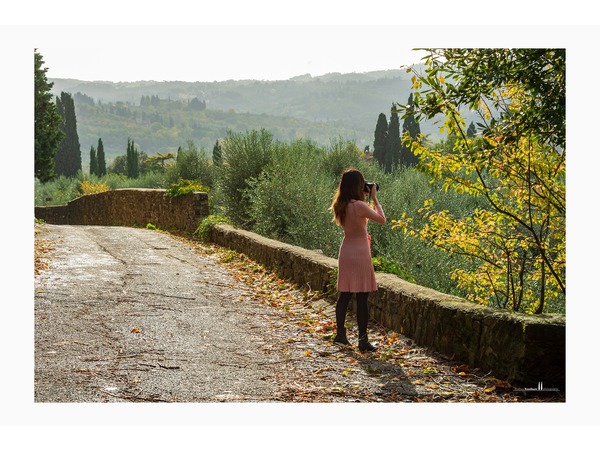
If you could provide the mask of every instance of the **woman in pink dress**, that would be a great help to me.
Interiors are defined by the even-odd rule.
[[[362,351],[375,351],[375,347],[369,343],[367,332],[367,326],[369,318],[368,307],[368,293],[377,290],[375,275],[371,257],[370,236],[367,231],[367,226],[369,219],[383,225],[386,221],[383,210],[377,199],[377,185],[366,185],[364,177],[358,170],[348,169],[343,174],[330,209],[333,213],[333,220],[344,229],[344,238],[340,247],[338,261],[338,273],[337,288],[339,295],[336,305],[336,321],[337,331],[334,342],[349,345],[346,334],[345,320],[350,300],[356,293],[357,305],[357,320],[359,332],[359,339],[358,348]],[[366,194],[370,194],[375,210],[365,201]]]

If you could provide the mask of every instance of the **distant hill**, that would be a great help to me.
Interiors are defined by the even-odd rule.
[[[335,73],[314,77],[307,74],[280,81],[236,80],[217,82],[151,81],[125,82],[87,81],[51,78],[53,95],[65,91],[74,95],[78,128],[85,171],[91,145],[96,146],[98,138],[102,138],[108,160],[125,153],[128,137],[132,138],[147,155],[174,150],[192,140],[210,154],[216,140],[225,136],[227,129],[235,131],[257,128],[269,129],[277,139],[288,140],[300,137],[309,138],[324,146],[339,137],[354,140],[360,148],[372,146],[375,127],[379,113],[385,113],[389,120],[392,103],[406,103],[411,89],[410,75],[403,70],[391,70],[363,73]],[[421,131],[438,136],[437,128],[427,123],[421,125]],[[155,102],[141,101],[152,97]],[[203,106],[202,110],[197,108],[199,100]]]

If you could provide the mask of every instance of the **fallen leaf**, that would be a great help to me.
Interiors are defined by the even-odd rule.
[[[133,333],[138,333],[141,331],[137,328],[134,328],[130,331]]]
[[[469,370],[469,366],[467,365],[460,365],[458,366],[452,368],[452,369],[455,373],[458,372],[462,372],[460,373],[466,372]]]
[[[507,381],[496,379],[494,380],[495,386],[498,388],[505,389],[509,389],[513,386]]]
[[[382,372],[380,370],[369,365],[367,365],[364,369],[366,373],[370,376],[380,376]]]

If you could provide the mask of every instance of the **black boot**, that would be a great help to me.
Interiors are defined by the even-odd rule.
[[[348,306],[353,294],[346,292],[341,292],[339,296],[338,300],[336,304],[336,323],[337,333],[334,339],[334,343],[339,343],[345,345],[349,345],[346,334],[345,322]]]
[[[371,344],[368,340],[368,336],[365,332],[365,334],[359,336],[359,340],[358,347],[360,351],[367,351],[372,352],[377,350],[376,347]]]
[[[350,345],[348,340],[347,339],[346,330],[347,329],[343,328],[342,329],[338,329],[338,331],[334,339],[334,343],[339,343],[345,345]]]
[[[373,345],[369,343],[368,338],[367,329],[369,317],[368,306],[368,293],[358,293],[357,296],[357,319],[359,334],[359,340],[358,347],[360,351],[375,351],[376,349]]]

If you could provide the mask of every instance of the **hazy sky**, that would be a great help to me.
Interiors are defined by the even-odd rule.
[[[36,47],[44,57],[48,77],[116,81],[156,80],[209,81],[235,79],[285,79],[307,73],[314,76],[332,72],[361,72],[390,69],[418,62],[421,54],[411,49],[418,47],[504,47],[508,46],[565,47],[580,28],[574,26],[569,11],[561,10],[559,2],[544,1],[545,8],[536,8],[536,2],[505,0],[500,11],[496,4],[486,5],[476,1],[458,0],[451,5],[441,0],[431,0],[426,3],[381,0],[375,3],[328,0],[279,1],[267,0],[214,2],[171,0],[167,2],[108,0],[92,4],[66,0],[55,0],[50,8],[32,9],[27,1],[16,2],[11,13],[0,18],[4,43],[10,43],[7,50],[19,57],[21,49]],[[578,25],[593,23],[595,15],[576,14]],[[519,14],[506,14],[517,6]]]
[[[468,27],[458,29],[414,27],[336,25],[321,25],[253,26],[116,26],[70,27],[31,30],[44,37],[34,44],[43,56],[49,78],[75,78],[84,80],[127,81],[149,80],[214,81],[248,79],[273,80],[286,79],[306,73],[316,76],[332,72],[344,73],[394,69],[419,62],[424,53],[413,48],[433,46],[543,46],[542,42],[555,41],[558,47],[565,36],[557,35],[550,30],[524,28],[512,30],[512,38],[498,39],[502,34],[501,30],[488,39],[473,39],[490,31],[484,28]]]
[[[55,32],[52,42],[40,43],[38,51],[43,55],[49,78],[75,78],[85,80],[131,81],[144,80],[219,81],[231,79],[254,79],[269,80],[286,79],[303,74],[320,75],[331,72],[363,72],[377,70],[398,69],[401,65],[417,63],[423,54],[402,43],[397,28],[332,26],[308,26],[216,27],[140,27],[132,28],[106,27],[96,29],[101,39],[86,40],[85,44],[68,38],[72,29]],[[388,44],[397,41],[395,45]]]

